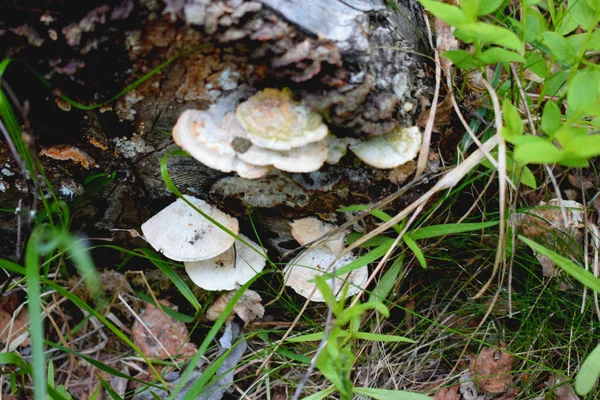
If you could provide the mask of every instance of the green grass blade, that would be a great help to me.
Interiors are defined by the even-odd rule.
[[[352,335],[355,339],[359,339],[380,342],[398,342],[411,343],[415,343],[415,341],[411,339],[405,337],[394,335],[382,334],[378,334],[367,332],[357,332]]]
[[[100,380],[101,384],[113,400],[123,400],[123,398],[117,393],[112,388],[98,373],[96,377]]]
[[[91,256],[88,250],[84,245],[84,241],[76,238],[71,235],[64,235],[63,238],[62,245],[67,248],[67,253],[75,266],[79,274],[83,279],[92,296],[98,303],[102,303],[104,297],[104,293],[100,278],[95,267]]]
[[[341,268],[337,269],[335,272],[335,276],[338,277],[365,266],[384,256],[389,249],[392,244],[395,241],[391,239],[383,244],[371,250],[366,254],[360,257],[354,261]],[[322,276],[325,279],[331,279],[334,275],[333,273],[329,273]]]
[[[27,374],[31,373],[31,365],[22,359],[22,358],[18,353],[14,352],[2,352],[0,355],[0,365],[5,364],[9,364],[17,366],[22,372]]]
[[[234,344],[224,353],[217,359],[213,362],[205,369],[200,377],[194,382],[189,390],[199,394],[208,395],[212,393],[208,392],[207,394],[207,385],[211,379],[216,374],[218,370],[225,361],[229,355],[238,344],[239,346],[239,342]]]
[[[402,238],[407,247],[411,250],[417,259],[422,268],[426,269],[427,267],[427,263],[424,254],[416,242],[409,234],[405,234]]]
[[[324,335],[324,331],[320,331],[315,333],[297,336],[286,339],[286,342],[299,343],[306,342],[319,341],[323,339]],[[328,336],[331,338],[346,338],[350,336],[350,332],[345,330],[338,330]]]
[[[335,387],[330,387],[330,388],[320,391],[311,395],[307,397],[303,398],[303,400],[321,400],[326,398],[330,398],[328,397],[336,391]]]
[[[32,377],[34,388],[34,400],[46,400],[47,394],[45,366],[44,341],[44,329],[42,316],[40,270],[38,243],[42,243],[42,233],[43,225],[37,227],[32,231],[31,236],[27,244],[25,254],[25,269],[27,285],[28,310],[30,317],[30,329],[32,360],[33,365],[32,372]]]
[[[55,387],[54,373],[55,373],[54,369],[54,365],[52,360],[51,359],[48,365],[48,369],[47,374],[48,374],[47,381],[48,386],[53,387]]]
[[[154,265],[164,273],[191,305],[195,308],[196,312],[200,311],[202,307],[189,287],[177,273],[173,269],[170,264],[161,259],[159,259],[157,254],[153,250],[142,248],[137,250],[145,255]]]
[[[343,326],[349,322],[353,318],[361,315],[365,312],[372,309],[376,310],[380,313],[385,317],[389,317],[389,311],[386,306],[379,302],[375,301],[370,301],[368,302],[354,305],[354,306],[344,309],[339,315],[337,321],[337,326]]]
[[[94,367],[110,375],[121,378],[136,382],[140,384],[145,386],[149,386],[158,388],[162,388],[155,384],[142,380],[136,378],[132,376],[126,374],[96,359],[80,353],[76,351],[69,348],[63,346],[59,344],[46,341],[46,343],[50,346],[68,354],[70,354],[82,359],[87,362]]]
[[[371,388],[360,388],[356,387],[352,389],[353,393],[364,396],[370,397],[376,400],[431,400],[432,398],[423,394],[416,393],[412,392],[390,390]]]
[[[488,221],[490,222],[476,223],[449,224],[433,225],[417,229],[411,232],[410,231],[410,236],[415,240],[431,238],[454,234],[480,230],[494,226],[499,224],[499,221]]]
[[[387,297],[393,288],[400,273],[402,269],[403,263],[403,256],[396,259],[388,270],[384,274],[377,284],[370,296],[369,301],[384,301]]]
[[[584,285],[600,294],[600,279],[596,277],[591,273],[585,270],[570,260],[523,236],[519,234],[518,238],[534,250],[539,253],[547,257],[558,266],[574,278]]]
[[[598,345],[585,359],[577,375],[575,382],[575,390],[580,395],[586,395],[592,391],[600,375],[600,345]]]
[[[371,238],[362,244],[358,247],[363,248],[376,247],[386,243],[390,244],[394,241],[388,237],[382,235],[378,235]],[[348,235],[347,239],[348,245],[353,243],[364,236],[363,233],[353,232]]]

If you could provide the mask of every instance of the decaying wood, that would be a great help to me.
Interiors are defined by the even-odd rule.
[[[27,69],[12,65],[4,76],[19,98],[30,102],[31,125],[40,146],[67,146],[88,155],[97,165],[85,171],[76,163],[40,157],[56,192],[68,202],[83,195],[85,178],[93,173],[114,174],[115,178],[91,201],[82,202],[75,211],[75,228],[95,237],[111,237],[113,228],[135,228],[172,199],[159,173],[160,160],[176,148],[169,134],[179,114],[190,107],[204,109],[244,83],[256,88],[289,86],[304,103],[326,115],[332,133],[339,136],[381,135],[399,125],[410,126],[417,120],[421,97],[431,94],[431,79],[426,77],[428,48],[424,39],[422,11],[416,1],[342,0],[299,1],[289,0],[167,0],[163,1],[135,0],[95,2],[91,5],[72,1],[31,1],[16,4],[0,1],[0,48],[3,57],[13,56],[24,60],[50,80],[54,91],[46,91]],[[393,192],[398,186],[387,178],[391,171],[374,170],[359,163],[348,154],[341,163],[310,174],[274,174],[253,182],[209,169],[188,157],[171,157],[168,172],[181,191],[211,200],[242,216],[247,205],[264,210],[265,219],[274,214],[290,218],[317,213],[327,220],[340,205],[371,202]],[[1,146],[0,167],[9,171],[0,176],[0,206],[13,208],[24,183],[8,151]],[[108,98],[146,74],[147,80],[115,101],[88,111],[66,106],[58,96],[63,93],[88,105]],[[2,214],[0,228],[2,237],[14,237],[14,215]],[[10,244],[2,243],[1,254],[11,254]]]

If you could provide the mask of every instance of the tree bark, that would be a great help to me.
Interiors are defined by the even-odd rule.
[[[266,87],[290,87],[299,100],[325,115],[332,134],[339,136],[383,135],[397,126],[413,126],[420,111],[420,99],[431,94],[431,81],[426,74],[428,47],[421,8],[416,1],[342,0],[214,0],[129,0],[94,3],[64,0],[12,2],[3,0],[0,15],[0,48],[4,56],[21,59],[49,80],[53,89],[46,89],[22,63],[14,61],[3,78],[21,102],[29,103],[29,111],[20,122],[29,121],[40,160],[58,196],[70,202],[76,201],[73,228],[93,237],[114,237],[125,246],[140,246],[139,240],[110,230],[136,227],[174,199],[160,176],[160,159],[177,148],[169,134],[179,114],[189,108],[204,109],[245,84],[258,89]],[[344,205],[373,202],[397,190],[400,182],[389,178],[393,172],[366,167],[348,153],[340,163],[309,174],[277,173],[252,181],[214,171],[188,157],[169,157],[168,171],[180,191],[205,199],[242,218],[248,205],[260,213],[260,230],[279,244],[288,226],[281,221],[316,214],[329,221],[337,218],[335,210]],[[27,186],[4,142],[0,143],[0,166],[6,170],[0,177],[0,207],[14,208]],[[9,239],[0,244],[0,255],[9,256],[14,253],[15,215],[3,212],[0,223],[0,236]],[[63,93],[86,105],[102,103],[144,76],[146,80],[115,100],[91,109],[79,109],[59,98]],[[86,167],[79,159],[58,160],[47,155],[60,144],[59,152],[75,148],[84,152],[94,161]],[[97,173],[112,178],[100,177],[86,184],[85,179]],[[408,203],[416,193],[400,200]]]

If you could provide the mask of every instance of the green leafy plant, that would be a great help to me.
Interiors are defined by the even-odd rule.
[[[473,0],[461,1],[459,7],[432,0],[420,0],[421,4],[434,15],[455,28],[454,36],[467,44],[472,44],[474,50],[447,50],[441,55],[451,60],[458,67],[462,69],[468,69],[476,67],[480,68],[486,65],[502,62],[524,62],[523,53],[523,41],[511,30],[496,24],[491,24],[482,21],[481,17],[494,13],[502,6],[504,0]]]
[[[431,0],[420,0],[426,9],[436,16],[455,28],[454,35],[464,43],[471,45],[471,50],[447,50],[441,55],[452,61],[458,68],[466,70],[476,68],[483,72],[486,65],[502,63],[520,63],[544,80],[540,88],[539,106],[546,95],[552,97],[544,104],[540,129],[532,130],[526,135],[521,114],[514,99],[519,97],[517,91],[507,92],[503,104],[503,114],[505,125],[501,133],[505,140],[514,144],[514,159],[520,163],[555,163],[572,167],[587,167],[589,158],[600,155],[600,136],[590,133],[600,128],[600,69],[592,59],[600,48],[600,30],[595,29],[600,22],[600,3],[595,0],[570,0],[565,8],[563,3],[532,1],[525,2],[520,8],[521,20],[501,12],[507,5],[501,0],[475,0],[461,1],[459,7]],[[524,58],[523,50],[525,43],[532,48]],[[550,25],[540,11],[546,10],[550,17]],[[528,103],[520,106],[530,108],[533,104]]]
[[[326,398],[337,391],[343,400],[351,400],[355,394],[359,394],[371,397],[375,399],[392,399],[403,398],[419,400],[430,398],[425,395],[403,391],[399,391],[354,387],[350,375],[356,360],[354,348],[355,340],[363,340],[379,342],[394,342],[415,343],[410,339],[402,336],[372,333],[360,331],[362,317],[367,311],[375,310],[385,317],[389,317],[389,310],[379,301],[370,301],[345,307],[347,284],[343,289],[339,300],[336,300],[335,296],[325,277],[318,275],[315,279],[316,286],[321,292],[334,317],[331,326],[326,327],[326,331],[289,338],[287,342],[305,342],[316,341],[325,339],[324,348],[317,357],[316,366],[322,374],[326,377],[333,387],[314,394],[306,398],[313,400]]]

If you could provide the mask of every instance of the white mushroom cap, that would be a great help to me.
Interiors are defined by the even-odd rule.
[[[247,282],[264,268],[266,261],[264,256],[258,253],[245,244],[236,240],[232,247],[215,257],[210,259],[201,261],[184,263],[186,271],[194,283],[205,290],[232,290]],[[260,249],[260,246],[243,235],[238,236],[256,249]]]
[[[290,223],[292,235],[299,244],[305,245],[314,241],[333,231],[337,227],[331,224],[328,224],[314,217],[306,217]],[[322,244],[330,249],[333,253],[338,253],[343,250],[345,243],[345,231],[341,231],[325,240]]]
[[[273,150],[253,145],[248,148],[245,152],[237,154],[240,159],[250,164],[260,166],[272,165],[280,170],[289,172],[302,173],[311,172],[319,169],[325,162],[328,156],[328,151],[324,140],[308,144],[307,145],[286,151]]]
[[[181,199],[177,199],[174,203],[165,208],[144,223],[141,228],[146,239],[154,249],[173,260],[180,261],[193,261],[209,259],[222,253],[233,245],[235,238],[211,222],[191,207]],[[238,219],[228,215],[200,199],[190,196],[183,196],[196,207],[237,235],[239,231]]]
[[[349,264],[357,258],[353,254],[348,254],[340,258],[329,271],[324,271],[336,259],[336,254],[325,246],[318,246],[307,250],[296,259],[286,265],[284,269],[285,280],[285,284],[307,299],[315,287],[314,277],[318,275],[322,275]],[[341,294],[341,288],[347,281],[349,286],[347,292],[348,297],[357,294],[365,284],[368,278],[368,270],[366,266],[336,278],[335,279],[335,292],[339,298]],[[317,302],[324,302],[325,298],[317,289],[310,300]],[[334,282],[334,278],[327,280],[331,288]]]
[[[357,143],[350,145],[350,150],[360,159],[365,163],[376,168],[387,169],[394,168],[407,162],[415,158],[420,150],[422,136],[417,126],[408,128],[398,128],[387,134],[375,137],[366,141]]]
[[[236,115],[238,120],[248,133],[249,138],[254,145],[275,150],[287,150],[325,139],[328,133],[328,128],[322,121],[322,117],[317,113],[311,111],[299,103],[293,100],[291,91],[288,87],[281,90],[268,88],[254,95],[244,102],[239,104],[236,110]]]
[[[224,172],[237,172],[242,178],[255,179],[263,176],[270,170],[270,166],[258,166],[249,164],[237,158],[233,143],[237,135],[245,135],[245,131],[238,123],[233,113],[227,114],[221,119],[218,111],[212,110],[205,111],[193,110],[186,110],[179,118],[173,130],[174,141],[194,158],[211,168]]]

